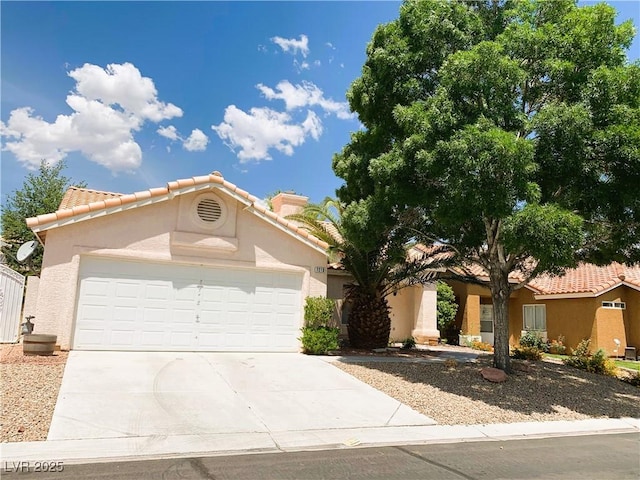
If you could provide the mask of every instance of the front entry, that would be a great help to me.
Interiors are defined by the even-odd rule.
[[[482,304],[480,307],[480,326],[481,336],[482,342],[492,345],[494,344],[493,315],[493,305]]]

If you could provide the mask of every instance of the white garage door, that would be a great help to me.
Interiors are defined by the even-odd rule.
[[[259,270],[225,269],[84,258],[81,263],[80,282],[73,348],[89,350],[137,350],[150,351],[165,350],[188,351],[297,351],[301,314],[301,275]]]

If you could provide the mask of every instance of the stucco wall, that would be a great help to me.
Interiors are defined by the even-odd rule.
[[[435,285],[428,285],[424,287],[419,285],[402,288],[394,295],[389,295],[387,299],[390,309],[391,326],[390,341],[402,341],[417,333],[430,341],[437,340],[438,335],[436,317],[436,300]],[[348,335],[347,326],[341,323],[341,309],[343,302],[344,286],[353,283],[353,278],[343,272],[330,272],[328,278],[327,298],[336,299],[336,311],[334,315],[334,321],[340,326],[342,335]]]
[[[626,287],[625,295],[624,297],[627,305],[624,313],[625,317],[625,326],[627,341],[627,345],[635,347],[640,353],[640,291],[639,291]]]
[[[326,265],[326,255],[311,248],[250,212],[243,210],[243,206],[222,192],[214,190],[227,207],[228,219],[219,230],[207,231],[189,220],[194,199],[203,192],[180,196],[173,199],[50,230],[47,235],[36,313],[40,333],[57,334],[61,348],[69,348],[77,299],[78,273],[81,258],[86,255],[109,256],[124,259],[142,259],[154,262],[171,262],[232,268],[257,268],[296,271],[303,274],[303,297],[326,295],[326,272],[316,273],[313,267]],[[177,231],[192,235],[196,241],[190,248],[171,244],[171,235]],[[205,240],[223,238],[220,244],[231,245],[235,242],[238,248],[234,251],[214,249]]]
[[[391,325],[390,340],[395,341],[402,341],[412,336],[412,330],[415,326],[417,312],[416,308],[420,307],[420,299],[421,287],[407,287],[389,296],[388,301],[390,308]]]

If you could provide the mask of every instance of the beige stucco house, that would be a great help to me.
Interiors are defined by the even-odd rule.
[[[174,181],[163,187],[126,195],[72,188],[67,193],[58,211],[26,220],[45,247],[36,311],[37,332],[57,334],[60,348],[96,350],[146,350],[297,351],[305,296],[326,295],[327,283],[325,244],[260,204],[258,199],[215,174]]]
[[[327,245],[284,217],[299,210],[307,201],[306,197],[284,193],[272,198],[273,212],[264,207],[259,200],[215,173],[208,175],[169,182],[166,186],[126,195],[71,187],[56,212],[27,219],[27,223],[44,245],[44,256],[35,312],[37,332],[55,334],[62,349],[151,351],[158,350],[193,351],[298,351],[304,301],[307,296],[327,296],[341,301],[344,284],[352,280],[343,273],[328,268],[326,252]],[[435,288],[428,285],[424,287],[407,287],[392,298],[392,339],[402,339],[412,335],[425,342],[437,340],[435,301]]]

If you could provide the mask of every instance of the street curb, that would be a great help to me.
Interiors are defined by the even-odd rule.
[[[260,432],[221,434],[136,437],[125,437],[105,439],[45,441],[39,442],[17,442],[0,444],[0,457],[5,465],[15,462],[34,462],[52,461],[75,464],[135,461],[167,458],[219,456],[322,450],[410,445],[475,442],[609,434],[640,433],[640,418],[622,418],[618,419],[594,419],[575,421],[526,422],[510,424],[381,427],[282,432]]]

